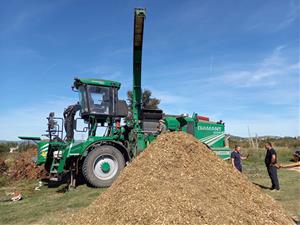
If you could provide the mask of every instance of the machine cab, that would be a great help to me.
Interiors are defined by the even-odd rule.
[[[83,79],[75,78],[74,87],[78,90],[79,94],[81,110],[81,116],[83,119],[87,119],[91,116],[93,116],[97,119],[105,119],[108,117],[116,116],[123,117],[127,116],[128,108],[127,110],[127,105],[125,101],[118,100],[118,91],[121,85],[119,82],[111,81],[107,80],[93,79]]]

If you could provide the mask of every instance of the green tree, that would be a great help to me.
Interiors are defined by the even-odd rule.
[[[142,94],[142,108],[149,109],[158,109],[158,105],[160,104],[160,100],[154,97],[151,97],[152,93],[150,90],[145,89]],[[132,107],[132,91],[128,91],[127,94],[128,99],[128,103],[130,111],[131,111]]]

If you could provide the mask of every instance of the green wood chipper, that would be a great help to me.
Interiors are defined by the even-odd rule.
[[[166,130],[170,132],[182,131],[191,134],[204,143],[224,159],[229,158],[230,150],[225,144],[224,122],[212,122],[206,117],[198,116],[195,112],[192,117],[185,115],[165,115],[162,110],[151,110],[142,108],[141,68],[145,10],[139,8],[134,10],[133,66],[132,106],[129,111],[126,101],[118,99],[118,91],[121,86],[120,82],[107,80],[75,78],[73,88],[79,95],[79,102],[66,108],[64,112],[63,118],[55,117],[54,113],[50,113],[48,118],[47,140],[36,137],[18,137],[24,140],[35,140],[38,146],[37,165],[44,165],[52,181],[59,181],[64,174],[71,174],[71,185],[75,185],[76,177],[82,175],[89,184],[95,187],[109,187],[127,164],[141,152],[145,150],[149,143],[155,139],[159,133],[157,129],[160,119],[164,122]],[[83,141],[74,141],[74,131],[79,131],[76,125],[78,119],[83,119],[87,126],[80,132],[88,132],[88,138]],[[105,128],[104,134],[100,136],[96,132],[100,127]],[[125,120],[125,125],[120,125],[120,119]],[[81,118],[75,118],[78,111]]]

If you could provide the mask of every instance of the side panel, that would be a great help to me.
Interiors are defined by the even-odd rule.
[[[37,145],[38,148],[37,149],[38,153],[37,151],[37,160],[36,164],[39,165],[41,165],[45,163],[46,161],[48,151],[49,147],[49,142],[40,141],[42,142],[38,142]]]
[[[199,120],[193,116],[193,118],[189,117],[173,117],[165,117],[164,119],[166,123],[167,129],[171,131],[176,131],[181,130],[194,136],[203,143],[210,147],[220,158],[224,159],[228,159],[230,156],[230,149],[225,146],[225,134],[224,130],[225,130],[224,124],[203,120]]]
[[[86,141],[78,142],[74,142],[70,143],[70,144],[66,150],[68,153],[67,152],[67,157],[72,156],[80,156],[85,153],[86,149],[88,148],[95,143],[103,141],[113,141],[117,140],[117,136],[104,137],[100,136],[90,136]]]
[[[198,121],[196,127],[195,137],[205,143],[211,147],[223,147],[224,145],[224,135],[225,137],[224,130],[224,124],[218,124],[213,122],[205,121]]]
[[[164,118],[164,119],[168,130],[173,131],[178,131],[180,127],[180,124],[178,120],[174,117],[168,117]]]
[[[224,159],[228,159],[230,156],[230,150],[229,148],[225,146],[225,128],[224,124],[214,123],[216,122],[205,121],[199,120],[197,123],[196,128],[195,137],[201,141],[202,142],[208,145],[220,158]]]

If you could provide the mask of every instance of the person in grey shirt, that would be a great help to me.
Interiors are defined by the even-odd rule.
[[[161,119],[162,120],[159,120],[158,130],[158,134],[160,134],[166,132],[167,130],[165,123],[165,121]]]

